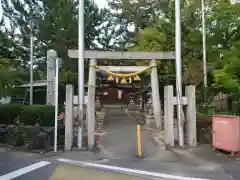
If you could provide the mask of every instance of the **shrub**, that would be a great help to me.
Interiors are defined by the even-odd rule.
[[[7,143],[14,146],[20,146],[24,145],[24,140],[26,136],[26,128],[21,124],[18,125],[14,127],[9,128],[8,131],[7,135],[5,136],[6,140]]]
[[[41,126],[54,126],[54,121],[55,107],[50,105],[31,105],[13,104],[3,104],[5,105],[0,105],[0,124],[15,124],[15,121],[18,117],[18,120],[22,123],[26,125],[32,125],[36,124],[36,122],[40,123]],[[59,107],[59,112],[63,111],[63,107]]]
[[[20,114],[20,113],[22,110],[22,105],[20,104],[0,104],[0,124],[5,124],[9,125],[10,124],[14,124],[16,119],[17,119]]]
[[[40,123],[40,125],[45,126],[53,126],[54,124],[54,106],[46,105],[35,105],[29,106],[31,105],[25,105],[24,107],[23,105],[23,109],[21,112],[19,117],[19,121],[25,124],[26,125],[32,125],[36,124],[36,122]]]

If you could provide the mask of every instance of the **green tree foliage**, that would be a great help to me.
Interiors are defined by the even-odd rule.
[[[144,29],[150,26],[157,21],[160,14],[159,10],[158,9],[159,5],[159,1],[145,0],[139,0],[135,1],[127,0],[109,0],[109,6],[111,10],[112,16],[112,23],[116,26],[117,24],[118,28],[116,29],[117,33],[116,42],[118,43],[120,48],[125,49],[127,49],[133,45],[132,41],[138,32],[140,32]]]
[[[11,57],[11,52],[10,48],[14,45],[13,44],[9,38],[8,40],[8,38],[4,32],[0,31],[0,53],[2,54],[0,54],[2,57],[9,58]]]
[[[114,3],[118,8],[122,8],[116,16],[122,16],[126,18],[126,26],[124,27],[128,27],[132,24],[135,28],[135,31],[132,32],[133,36],[130,50],[131,49],[139,51],[175,51],[175,20],[174,1],[165,2],[167,1],[141,1],[141,0],[132,2],[132,1],[122,0],[122,7],[119,2],[117,3],[112,2],[112,7]],[[189,67],[193,68],[199,68],[201,53],[201,35],[200,31],[201,21],[201,17],[199,11],[199,4],[193,3],[182,3],[182,9],[181,13],[182,19],[182,47],[183,67],[186,73],[184,78],[187,83],[195,84],[199,84],[198,80],[196,76],[197,75],[189,74]],[[159,65],[160,79],[167,83],[173,82],[171,81],[175,79],[175,65],[174,61],[167,61],[163,60]],[[142,17],[133,20],[135,13]],[[129,32],[129,27],[124,30]],[[130,7],[129,3],[134,5]],[[127,16],[132,13],[131,17]],[[196,69],[192,70],[196,73]],[[130,39],[127,36],[126,39]],[[197,70],[201,71],[201,68]]]
[[[76,70],[77,64],[77,60],[71,60],[68,58],[67,51],[68,48],[77,48],[78,44],[78,23],[77,2],[73,1],[63,0],[57,1],[53,1],[43,0],[41,5],[45,14],[41,20],[39,20],[39,30],[36,35],[42,44],[40,48],[40,52],[41,56],[45,55],[47,49],[55,49],[60,57],[64,59],[64,67],[67,69]],[[94,49],[98,47],[96,40],[99,35],[101,30],[100,27],[102,24],[105,17],[105,10],[100,10],[92,0],[86,0],[85,3],[85,49]]]
[[[62,66],[66,72],[71,71],[72,73],[76,73],[77,67],[77,59],[69,59],[67,53],[67,49],[71,48],[76,49],[78,45],[78,16],[77,1],[63,0],[54,1],[44,0],[4,0],[3,3],[4,17],[2,27],[4,30],[5,35],[7,34],[9,38],[13,40],[13,44],[18,47],[19,54],[17,56],[18,60],[24,68],[28,71],[30,36],[31,29],[33,30],[34,42],[34,65],[36,66],[34,75],[34,79],[43,78],[46,74],[46,54],[47,50],[52,49],[56,50],[58,54],[63,60],[63,64]],[[105,9],[99,9],[93,0],[85,0],[85,42],[85,49],[110,49],[109,42],[111,38],[110,36],[106,37],[100,35],[105,33],[109,34],[109,32],[105,32],[106,27],[109,23],[105,23],[108,11]]]
[[[214,85],[222,91],[228,93],[229,93],[238,100],[239,100],[240,96],[240,74],[239,70],[240,66],[240,41],[239,41],[234,44],[235,45],[231,48],[232,49],[228,51],[227,50],[222,59],[222,67],[224,68],[217,69],[213,71],[214,79],[215,80]]]
[[[18,76],[19,75],[17,70],[11,65],[11,61],[5,58],[1,58],[0,56],[0,97],[4,97],[8,95],[11,95],[12,91],[21,81]]]
[[[120,31],[125,32],[125,48],[129,48],[129,42],[131,42],[130,49],[134,49],[140,51],[175,51],[175,12],[174,1],[140,0],[135,1],[127,0],[111,0],[110,7],[115,9],[113,14],[120,23],[121,21]],[[221,55],[232,48],[233,43],[239,39],[240,15],[239,4],[233,4],[225,0],[219,0],[209,1],[205,1],[206,7],[206,24],[207,46],[208,70],[210,79],[209,80],[210,84],[212,80],[211,70],[221,66]],[[203,81],[202,54],[202,41],[201,18],[201,5],[200,1],[191,0],[187,1],[181,1],[181,22],[182,44],[183,77],[184,82],[187,84],[201,85]],[[166,63],[166,61],[161,61],[159,68],[159,72],[163,72],[167,69],[169,75],[174,73],[175,63]],[[129,28],[131,26],[134,28]]]
[[[55,1],[41,0],[3,0],[4,19],[1,23],[0,40],[0,52],[2,56],[10,59],[14,59],[16,63],[28,70],[29,52],[29,36],[30,32],[29,21],[33,20],[34,46],[34,59],[45,57],[47,49],[55,49],[63,60],[63,65],[60,70],[61,82],[65,83],[70,82],[77,82],[77,61],[69,59],[67,55],[67,48],[77,48],[77,6],[76,1],[62,0]],[[175,1],[157,0],[109,0],[109,9],[99,9],[92,0],[85,0],[85,49],[117,50],[154,51],[175,51]],[[208,63],[208,78],[209,86],[214,83],[214,87],[222,91],[238,93],[238,77],[237,73],[233,73],[238,67],[238,62],[239,58],[238,53],[240,34],[240,4],[233,4],[228,0],[205,0],[206,12],[207,59]],[[203,81],[201,8],[201,2],[196,0],[181,0],[181,20],[182,46],[183,80],[185,84],[192,84],[201,86]],[[168,60],[159,61],[158,68],[161,82],[168,83],[174,82],[175,66],[174,61]],[[44,79],[46,70],[46,60],[44,58],[35,62],[37,66],[35,76],[39,79]],[[120,64],[119,62],[112,62],[113,65]],[[86,73],[88,69],[88,65],[86,62]],[[144,60],[141,64],[145,64]]]

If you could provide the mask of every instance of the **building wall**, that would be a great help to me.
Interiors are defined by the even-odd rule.
[[[105,87],[97,88],[96,91],[96,95],[101,97],[100,98],[101,104],[118,104],[122,103],[127,104],[130,100],[130,95],[131,93],[135,93],[139,90],[132,88],[128,88],[120,87],[122,88],[111,86],[109,87]],[[139,101],[137,97],[135,99],[136,104],[137,103],[139,103]],[[121,96],[120,98],[119,94],[119,91],[122,91]]]

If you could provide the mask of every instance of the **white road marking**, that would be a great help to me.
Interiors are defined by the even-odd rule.
[[[80,165],[87,167],[91,167],[96,168],[110,170],[116,172],[120,172],[128,174],[132,174],[146,176],[150,176],[158,178],[164,178],[174,180],[210,180],[212,179],[208,179],[189,177],[179,176],[175,175],[160,173],[153,172],[140,170],[134,169],[125,168],[113,166],[100,164],[93,163],[87,162],[77,161],[66,159],[61,158],[57,160],[59,161],[71,164]]]
[[[36,163],[20,169],[9,173],[2,176],[0,176],[0,180],[11,180],[15,178],[30,172],[45,166],[51,163],[47,161],[42,161],[37,163]]]

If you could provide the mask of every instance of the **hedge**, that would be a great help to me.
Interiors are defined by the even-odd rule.
[[[54,125],[54,121],[55,107],[50,105],[32,105],[12,104],[3,104],[1,105],[0,106],[0,124],[15,124],[17,119],[18,120],[25,125],[33,125],[37,123],[35,122],[39,122],[41,126],[52,126]],[[63,107],[59,107],[59,112],[63,111]]]
[[[0,124],[15,124],[15,122],[14,122],[17,118],[22,110],[22,105],[20,104],[0,104]]]

